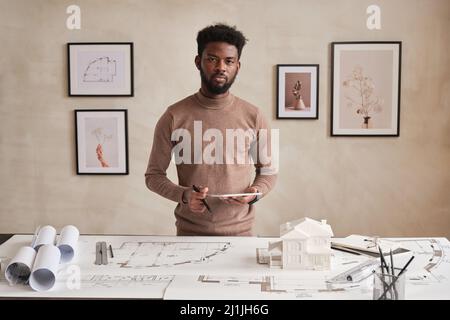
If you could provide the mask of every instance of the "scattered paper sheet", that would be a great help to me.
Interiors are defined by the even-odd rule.
[[[209,299],[372,299],[373,276],[361,282],[350,281],[339,283],[329,283],[333,278],[351,270],[368,259],[366,255],[356,255],[340,251],[333,251],[330,271],[313,271],[274,269],[257,263],[256,248],[267,248],[268,244],[277,238],[231,237],[187,237],[165,236],[123,236],[85,235],[79,237],[77,253],[70,264],[60,264],[55,284],[51,290],[41,292],[32,290],[27,286],[10,286],[4,277],[0,277],[0,297],[21,297],[42,298],[46,297],[109,298]],[[450,299],[450,242],[444,238],[393,238],[384,240],[395,243],[410,252],[394,255],[395,266],[404,266],[412,254],[416,257],[407,268],[405,294],[407,299]],[[16,235],[0,246],[0,257],[7,259],[14,256],[20,248],[30,243],[32,235]],[[114,247],[114,256],[108,265],[95,265],[95,246],[97,241],[105,241]],[[331,239],[338,241],[343,239]]]
[[[366,253],[370,253],[374,256],[379,256],[379,250],[380,248],[383,254],[389,254],[391,249],[394,253],[399,253],[404,252],[409,250],[403,250],[399,247],[398,243],[387,239],[382,239],[377,237],[373,237],[360,235],[351,235],[347,237],[339,239],[332,239],[332,248],[340,249],[343,250],[347,249],[354,250]]]

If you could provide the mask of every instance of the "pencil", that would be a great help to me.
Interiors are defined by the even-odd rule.
[[[201,199],[201,200],[209,212],[212,213],[212,211],[208,204],[207,203],[205,199]],[[199,188],[197,186],[193,185],[193,188],[195,192],[200,192]]]
[[[384,272],[384,268],[386,268],[386,273],[389,273],[389,271],[383,255],[382,251],[380,247],[378,247],[380,255],[381,266],[381,270],[383,274]]]
[[[394,280],[387,288],[383,293],[378,299],[379,300],[383,299],[386,295],[386,293],[390,290],[392,286],[394,286],[396,282],[405,271],[408,266],[414,258],[414,256],[413,255],[401,270],[398,275]]]
[[[412,256],[406,264],[401,270],[398,276],[399,276],[403,273],[414,258],[414,256]]]
[[[390,265],[392,275],[395,276],[394,265],[393,260],[392,249],[390,249],[390,257],[391,267]]]
[[[382,281],[384,290],[385,293],[388,289],[387,290],[388,285],[385,281],[385,273],[384,268],[386,268],[386,273],[389,274],[389,271],[387,266],[380,246],[378,246],[379,254],[380,254],[381,270],[380,280]]]
[[[111,257],[112,259],[114,256],[113,252],[112,247],[110,244],[109,246]]]

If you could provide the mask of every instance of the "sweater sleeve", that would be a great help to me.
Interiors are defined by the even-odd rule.
[[[258,189],[258,191],[263,193],[263,197],[272,190],[276,183],[278,170],[278,134],[272,134],[269,125],[263,116],[258,111],[257,120],[257,128],[256,149],[256,154],[254,154],[254,161],[256,170],[256,174],[252,186]]]
[[[175,184],[167,178],[166,171],[171,161],[172,149],[173,145],[171,139],[171,135],[173,127],[173,118],[168,109],[160,118],[155,128],[152,148],[145,176],[145,181],[148,188],[152,191],[170,200],[181,203],[184,190],[189,189]]]

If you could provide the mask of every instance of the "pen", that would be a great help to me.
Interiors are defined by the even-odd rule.
[[[110,252],[111,254],[111,258],[115,257],[114,256],[113,252],[112,247],[113,246],[109,245]]]
[[[212,213],[212,211],[208,204],[207,203],[205,199],[201,199],[201,200],[209,212]],[[193,185],[193,188],[195,192],[200,192],[199,188],[197,186]]]

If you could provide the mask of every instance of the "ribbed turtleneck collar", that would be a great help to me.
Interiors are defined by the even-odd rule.
[[[229,106],[233,103],[234,99],[234,97],[229,91],[228,93],[225,97],[221,98],[211,98],[207,97],[199,90],[195,95],[196,98],[199,104],[203,107],[209,109],[222,109]]]

